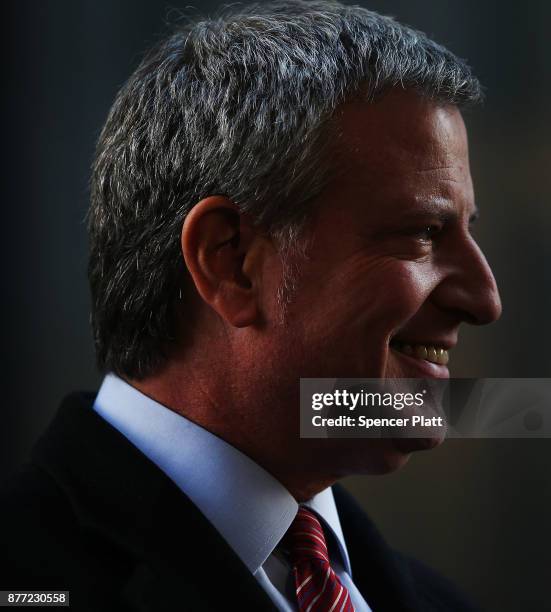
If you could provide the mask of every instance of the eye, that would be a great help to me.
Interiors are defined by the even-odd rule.
[[[433,240],[436,235],[441,231],[441,227],[437,225],[427,225],[419,229],[415,230],[415,236],[419,239],[425,242],[429,242]]]

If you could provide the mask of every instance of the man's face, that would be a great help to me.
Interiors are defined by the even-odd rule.
[[[288,317],[290,341],[301,354],[302,376],[335,377],[448,377],[447,355],[457,341],[460,323],[486,324],[498,319],[501,309],[498,292],[490,268],[470,232],[476,215],[465,125],[456,107],[437,105],[411,92],[393,91],[376,104],[350,103],[343,107],[336,121],[337,145],[334,157],[342,170],[320,198],[318,211],[311,229],[312,243]]]
[[[491,270],[472,236],[471,226],[477,215],[469,167],[467,137],[462,117],[455,107],[437,105],[413,93],[400,91],[388,94],[376,104],[347,103],[337,117],[334,160],[342,170],[319,198],[317,212],[310,226],[311,245],[301,270],[296,292],[288,308],[286,322],[272,336],[260,355],[280,387],[284,381],[297,390],[299,377],[373,378],[415,378],[448,377],[447,355],[457,342],[460,323],[486,324],[500,317],[500,300]],[[402,466],[411,451],[434,447],[441,439],[395,439],[301,440],[297,452],[302,466],[339,476],[355,473],[387,472]],[[288,440],[296,436],[296,415],[284,400],[273,427],[292,432]]]

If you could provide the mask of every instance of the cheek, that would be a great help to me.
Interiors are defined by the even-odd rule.
[[[372,334],[384,336],[413,316],[419,309],[431,293],[438,281],[437,277],[431,264],[389,258],[368,262],[350,262],[346,269],[341,269],[339,273],[328,278],[324,284],[320,285],[316,295],[312,296],[310,325],[313,334],[318,334],[320,325],[340,334],[361,332],[364,338],[366,329]]]
[[[438,277],[432,265],[416,262],[397,260],[388,265],[384,273],[379,276],[378,282],[380,289],[379,296],[381,297],[380,306],[381,320],[386,322],[391,327],[402,325],[416,314],[428,298],[438,283]]]

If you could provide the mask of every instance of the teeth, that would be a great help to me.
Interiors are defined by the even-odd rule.
[[[428,345],[414,345],[398,343],[393,342],[392,344],[395,349],[409,356],[413,356],[417,358],[441,365],[447,365],[449,361],[449,351],[445,349]]]

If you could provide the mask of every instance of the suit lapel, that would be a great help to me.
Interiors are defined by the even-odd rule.
[[[407,566],[393,553],[373,524],[354,499],[341,485],[334,485],[333,491],[343,532],[351,562],[354,583],[375,612],[411,612],[419,609],[415,588]]]
[[[74,394],[65,400],[50,427],[33,450],[33,461],[49,473],[68,497],[83,527],[109,539],[115,546],[136,560],[134,569],[121,588],[121,596],[139,610],[156,611],[186,609],[226,609],[229,603],[240,601],[252,610],[275,610],[272,602],[250,572],[207,519],[164,473],[92,409],[94,395]]]

